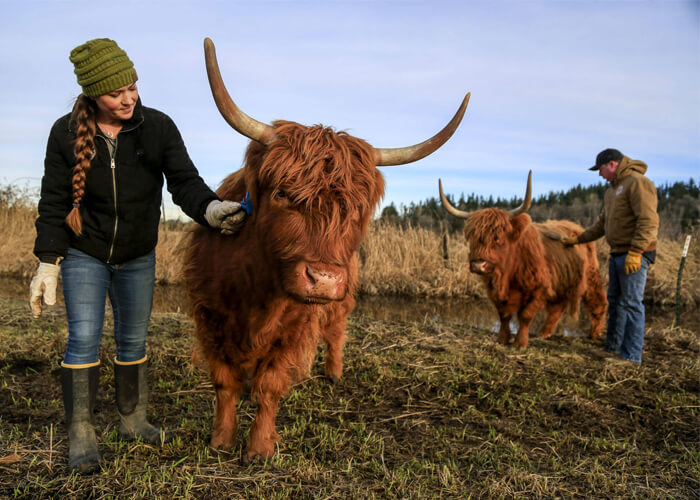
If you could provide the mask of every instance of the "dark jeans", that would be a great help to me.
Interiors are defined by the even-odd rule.
[[[624,264],[627,253],[610,255],[609,266],[608,307],[608,322],[606,350],[617,354],[623,359],[638,363],[642,362],[642,351],[644,340],[645,314],[643,299],[649,262],[645,256],[641,258],[641,267],[636,273],[625,274]]]
[[[81,365],[97,363],[104,320],[106,297],[109,296],[114,316],[114,333],[117,360],[123,362],[139,361],[147,356],[145,344],[152,305],[155,275],[155,249],[143,256],[119,265],[107,264],[78,250],[71,248],[61,266],[61,272],[68,323],[69,334],[63,365]]]

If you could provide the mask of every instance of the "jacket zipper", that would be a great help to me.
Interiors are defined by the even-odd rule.
[[[115,171],[116,165],[115,160],[117,148],[117,140],[115,140],[114,148],[112,152],[111,159],[111,170],[113,191],[114,205],[115,216],[113,233],[112,240],[110,245],[109,254],[106,262],[110,263],[116,241],[117,230],[118,226],[118,215],[116,177]]]
[[[115,140],[114,147],[110,159],[110,165],[111,169],[114,203],[115,217],[113,235],[106,263],[110,263],[116,241],[117,230],[118,226],[118,212],[116,179],[116,175],[115,171],[116,167],[116,157],[118,137]],[[135,123],[129,128],[122,129],[119,133],[129,132],[136,129],[138,127],[143,123],[143,117],[141,117],[137,124]],[[103,137],[102,138],[107,144],[107,139]],[[108,150],[109,152],[109,145]]]

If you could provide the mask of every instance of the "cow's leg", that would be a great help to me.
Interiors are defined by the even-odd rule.
[[[541,338],[547,338],[551,336],[558,323],[564,312],[566,306],[566,302],[561,302],[554,304],[549,304],[547,307],[547,318],[542,330],[539,336]]]
[[[514,344],[515,347],[521,348],[525,348],[528,346],[529,338],[529,328],[537,312],[541,309],[543,304],[541,297],[536,295],[534,299],[529,302],[518,314],[518,319],[519,325]]]
[[[583,303],[589,314],[591,322],[590,338],[596,340],[601,336],[604,326],[607,307],[607,299],[605,291],[599,279],[594,287],[589,286],[583,296]]]
[[[490,296],[491,300],[495,303],[500,321],[500,327],[498,339],[499,343],[506,345],[510,344],[511,334],[510,323],[513,313],[517,311],[522,300],[522,294],[517,290],[510,290],[506,300],[499,300],[499,297]]]
[[[499,343],[504,345],[508,345],[510,341],[511,334],[510,325],[512,314],[508,313],[504,313],[499,311],[500,327],[498,339]]]
[[[343,356],[343,349],[346,339],[346,335],[345,331],[346,325],[346,317],[341,320],[338,320],[336,324],[330,325],[322,332],[323,339],[326,345],[325,374],[333,383],[337,383],[342,376],[343,364],[342,360]]]
[[[231,450],[235,444],[237,428],[237,405],[244,387],[244,377],[242,372],[235,367],[217,360],[210,360],[209,364],[212,382],[216,396],[214,426],[210,446],[215,449]]]
[[[274,445],[280,437],[275,430],[275,419],[280,398],[288,389],[290,384],[289,369],[283,361],[287,353],[278,353],[277,357],[261,362],[253,378],[251,388],[251,394],[258,404],[258,409],[250,433],[246,454],[248,461],[258,457],[265,459],[272,457],[274,453]]]
[[[329,305],[329,314],[324,325],[322,325],[321,332],[322,337],[326,345],[325,370],[325,376],[334,383],[338,382],[342,375],[343,367],[343,350],[346,340],[346,333],[347,317],[354,307],[355,303],[355,299],[349,294],[345,300],[339,303]]]
[[[521,316],[519,316],[518,321],[519,321],[519,325],[514,344],[515,347],[522,348],[527,348],[529,341],[529,328],[533,318],[525,319]]]

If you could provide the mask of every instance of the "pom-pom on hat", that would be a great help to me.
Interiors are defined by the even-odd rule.
[[[93,97],[105,94],[130,84],[137,80],[137,76],[133,63],[122,49],[112,40],[105,38],[101,38],[88,41],[72,50],[70,54],[70,60],[74,65],[74,71],[77,77],[77,82],[82,88],[83,94]]]

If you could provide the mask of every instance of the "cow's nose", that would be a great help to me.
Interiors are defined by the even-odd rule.
[[[474,273],[481,274],[483,274],[487,272],[487,265],[486,261],[482,260],[471,260],[470,263],[470,271]]]
[[[340,296],[344,295],[344,277],[342,273],[338,273],[325,270],[320,270],[310,265],[306,267],[307,290],[310,295],[324,297],[331,299],[336,299]]]

